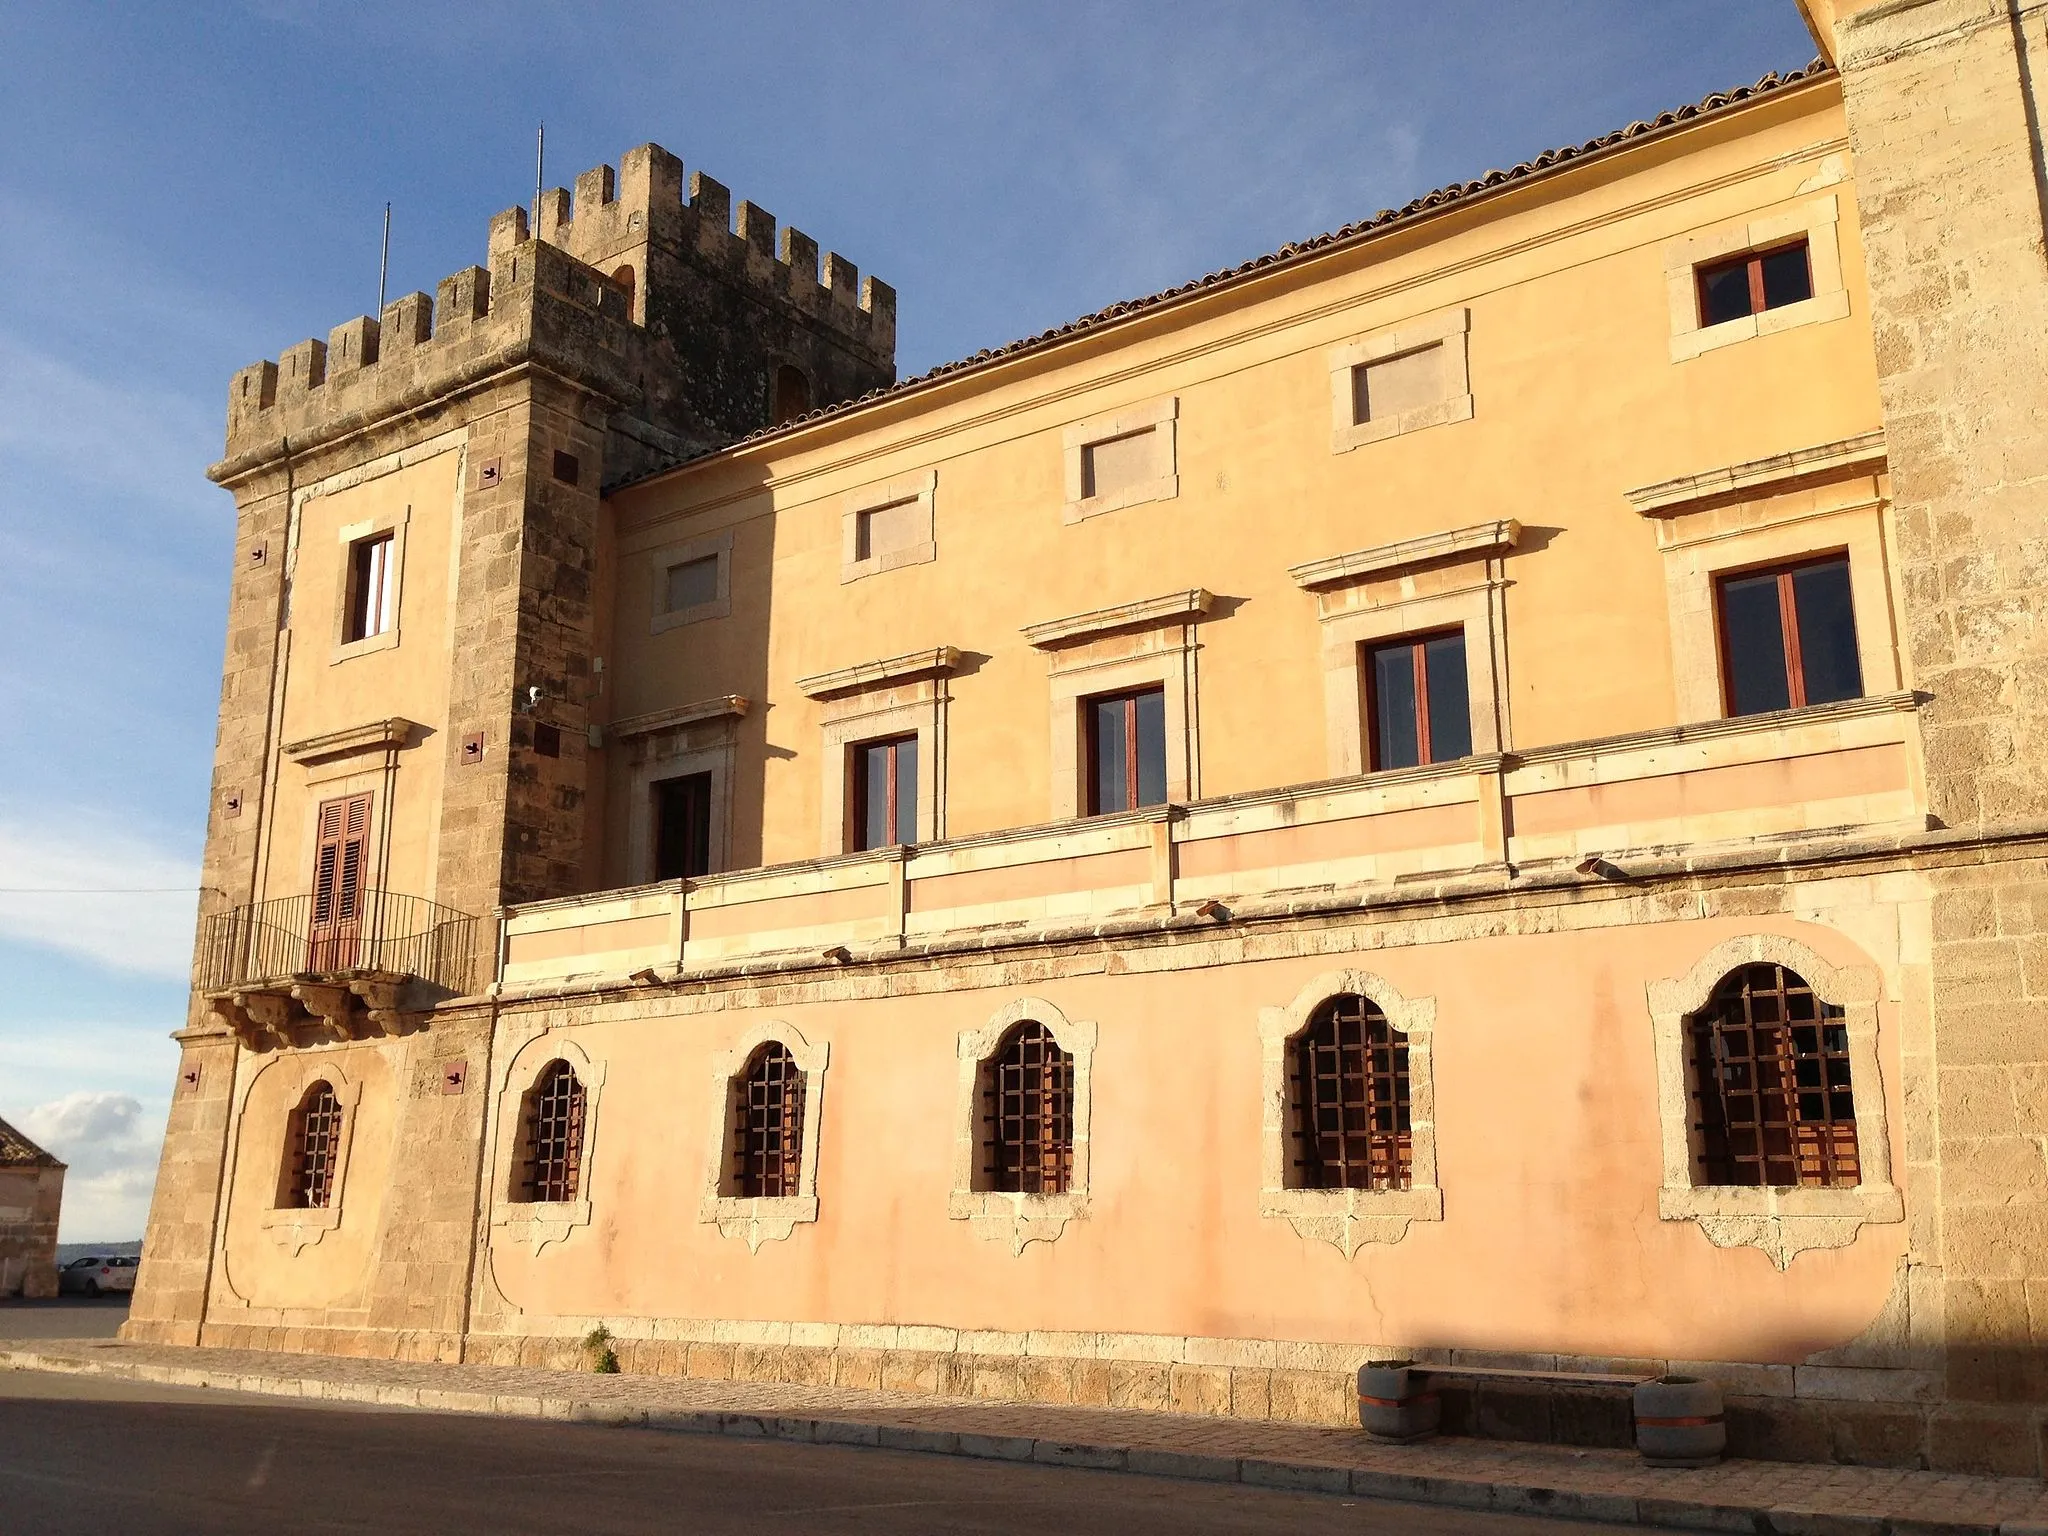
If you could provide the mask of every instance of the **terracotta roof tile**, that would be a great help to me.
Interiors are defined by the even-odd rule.
[[[60,1167],[64,1166],[59,1160],[39,1147],[4,1120],[0,1120],[0,1166]]]
[[[1437,188],[1396,209],[1384,209],[1370,217],[1144,297],[1122,301],[1057,327],[955,360],[843,402],[820,408],[713,449],[679,459],[633,483],[642,483],[689,462],[795,431],[956,374],[1038,350],[1087,331],[1249,275],[1298,260],[1568,163],[1721,112],[1756,97],[1833,74],[1833,66],[1818,58],[1801,70],[1768,74],[1754,84],[1718,93],[1577,145],[1558,147],[1505,170],[1492,170],[1478,178]]]

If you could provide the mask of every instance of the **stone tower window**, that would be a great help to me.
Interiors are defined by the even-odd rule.
[[[395,608],[394,534],[388,531],[355,541],[348,549],[348,573],[342,643],[350,644],[387,633],[394,626]]]
[[[1697,270],[1700,326],[1705,327],[1737,320],[1812,298],[1814,292],[1808,239],[1802,238],[1774,249],[1749,252],[1731,259],[1700,266]]]
[[[289,1118],[280,1207],[300,1209],[325,1209],[332,1204],[343,1110],[330,1083],[323,1079],[310,1085]]]
[[[800,1194],[804,1139],[804,1076],[791,1052],[781,1041],[769,1041],[757,1048],[733,1086],[734,1133],[732,1143],[731,1193],[743,1199],[778,1198]]]
[[[1413,1159],[1409,1043],[1366,996],[1347,992],[1330,999],[1317,1009],[1307,1028],[1290,1042],[1291,1097],[1295,1124],[1290,1186],[1305,1189],[1405,1190],[1411,1187]]]
[[[807,413],[812,407],[812,391],[809,377],[800,369],[788,363],[776,366],[772,379],[771,424],[779,426]]]
[[[585,1127],[585,1092],[572,1067],[558,1058],[546,1066],[524,1100],[513,1200],[528,1203],[564,1203],[578,1198]]]
[[[981,1187],[992,1191],[1031,1194],[1065,1194],[1071,1181],[1074,1147],[1074,1062],[1043,1024],[1029,1020],[1011,1029],[984,1067],[982,1088],[984,1135]]]
[[[1778,963],[1756,963],[1734,970],[1716,987],[1706,1007],[1689,1019],[1693,1069],[1692,1098],[1698,1108],[1695,1183],[1702,1186],[1855,1187],[1861,1179],[1848,1030],[1842,1008],[1823,1003],[1800,975]]]

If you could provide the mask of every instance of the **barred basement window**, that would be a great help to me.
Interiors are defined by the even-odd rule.
[[[516,1168],[514,1200],[526,1203],[562,1203],[577,1199],[585,1125],[585,1091],[571,1066],[559,1058],[546,1065],[523,1105],[520,1157]]]
[[[755,1050],[733,1091],[734,1119],[732,1190],[740,1198],[777,1198],[801,1194],[804,1102],[804,1077],[789,1049],[774,1040]]]
[[[1799,974],[1781,965],[1758,962],[1733,971],[1716,987],[1706,1007],[1690,1018],[1694,1081],[1691,1095],[1699,1107],[1694,1182],[1705,1186],[1854,1187],[1861,1177],[1847,1029],[1842,1008],[1823,1003]]]
[[[286,1164],[281,1206],[300,1209],[323,1209],[331,1206],[342,1116],[341,1108],[331,1085],[323,1079],[312,1084],[290,1116],[286,1141]]]
[[[983,1065],[983,1188],[1001,1193],[1064,1194],[1072,1178],[1074,1150],[1074,1062],[1043,1024],[1028,1020],[1007,1034],[995,1054]]]
[[[1408,1042],[1367,997],[1344,993],[1323,1004],[1292,1043],[1291,1094],[1295,1111],[1294,1188],[1400,1190],[1411,1186],[1413,1153]]]

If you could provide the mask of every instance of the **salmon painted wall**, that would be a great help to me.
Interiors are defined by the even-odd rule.
[[[664,1317],[942,1325],[964,1329],[1099,1331],[1680,1358],[1791,1361],[1850,1340],[1878,1316],[1906,1247],[1906,1226],[1865,1226],[1849,1248],[1803,1252],[1783,1274],[1756,1249],[1715,1249],[1694,1223],[1659,1220],[1660,1135],[1646,983],[1687,972],[1717,942],[1761,930],[1794,936],[1836,965],[1871,965],[1873,956],[1833,926],[1775,919],[1760,923],[1713,920],[1491,939],[1181,971],[1075,977],[1016,988],[595,1022],[551,1032],[527,1054],[535,1073],[565,1037],[605,1066],[588,1176],[592,1223],[539,1252],[499,1238],[489,1254],[492,1283],[529,1318]],[[1351,1258],[1260,1213],[1260,1008],[1283,1005],[1318,974],[1350,965],[1377,971],[1409,998],[1433,996],[1437,1156],[1446,1217]],[[956,1037],[1026,995],[1100,1027],[1093,1068],[1091,1211],[1055,1240],[1013,1252],[947,1215],[957,1108]],[[754,1252],[697,1218],[715,1112],[709,1057],[770,1017],[832,1047],[823,1092],[818,1221]],[[1888,1093],[1899,1083],[1897,1004],[1881,1008],[1878,1050]],[[1873,907],[1874,933],[1897,919]]]

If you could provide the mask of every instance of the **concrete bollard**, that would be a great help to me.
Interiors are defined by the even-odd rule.
[[[1426,1389],[1426,1371],[1415,1368],[1413,1361],[1391,1361],[1365,1365],[1358,1370],[1357,1385],[1360,1425],[1373,1439],[1401,1443],[1426,1439],[1438,1433],[1442,1406],[1435,1392]]]
[[[1665,1376],[1637,1384],[1632,1396],[1637,1449],[1649,1465],[1665,1467],[1703,1467],[1718,1463],[1726,1449],[1722,1391],[1717,1384],[1692,1377]]]

